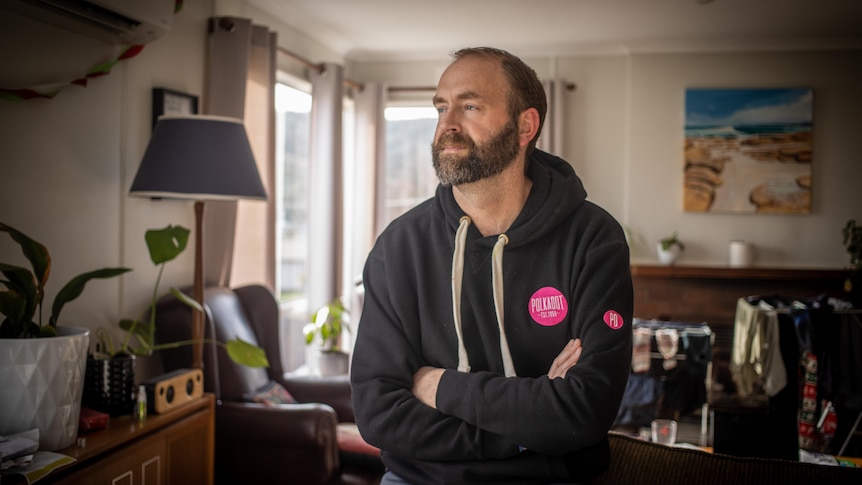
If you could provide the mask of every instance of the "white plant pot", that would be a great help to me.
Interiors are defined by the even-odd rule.
[[[349,354],[341,351],[327,350],[323,350],[321,349],[318,354],[318,371],[321,376],[343,375],[348,373],[349,367]]]
[[[660,262],[664,265],[671,265],[675,264],[681,253],[680,247],[676,245],[671,245],[667,250],[663,249],[662,245],[659,241],[657,244],[657,252]]]
[[[39,451],[55,451],[72,445],[76,441],[89,340],[89,331],[84,328],[57,326],[58,337],[21,339],[0,339],[0,435],[9,435],[36,428],[40,431]]]

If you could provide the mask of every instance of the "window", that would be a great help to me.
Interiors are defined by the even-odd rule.
[[[438,117],[437,111],[432,106],[390,106],[385,109],[386,127],[386,165],[385,210],[386,224],[421,202],[433,196],[438,182],[431,160],[431,147]]]
[[[277,179],[280,185],[277,211],[278,215],[276,233],[281,237],[277,247],[277,259],[279,266],[275,272],[281,301],[303,300],[307,294],[308,250],[308,200],[307,185],[309,165],[311,94],[283,83],[276,84],[276,148]]]

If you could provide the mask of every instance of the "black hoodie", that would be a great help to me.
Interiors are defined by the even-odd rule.
[[[364,273],[365,298],[350,372],[356,421],[365,440],[381,448],[384,464],[397,475],[416,485],[431,483],[544,483],[588,478],[608,466],[607,432],[615,419],[630,369],[633,298],[627,243],[620,225],[605,211],[587,200],[583,184],[566,161],[537,150],[532,156],[528,175],[534,184],[524,207],[500,244],[498,236],[484,237],[467,220],[460,232],[464,243],[455,244],[463,214],[449,187],[439,186],[435,196],[394,221],[379,237],[367,261]],[[437,410],[423,404],[412,395],[413,375],[422,366],[445,368],[436,396]],[[582,339],[583,351],[579,361],[562,379],[546,378],[553,360],[573,337]],[[460,290],[459,319],[452,303]]]

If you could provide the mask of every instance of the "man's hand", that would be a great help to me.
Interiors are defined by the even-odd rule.
[[[413,385],[412,392],[417,399],[428,406],[436,409],[436,396],[438,385],[444,369],[427,366],[423,366],[413,376]]]
[[[576,364],[582,352],[582,348],[580,339],[572,339],[568,343],[561,352],[554,360],[548,373],[548,378],[552,380],[559,377],[561,378],[565,376],[568,370]]]

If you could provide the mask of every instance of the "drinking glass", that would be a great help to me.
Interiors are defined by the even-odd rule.
[[[677,431],[677,422],[670,419],[656,419],[651,422],[651,433],[653,442],[666,445],[674,445],[676,441]]]

